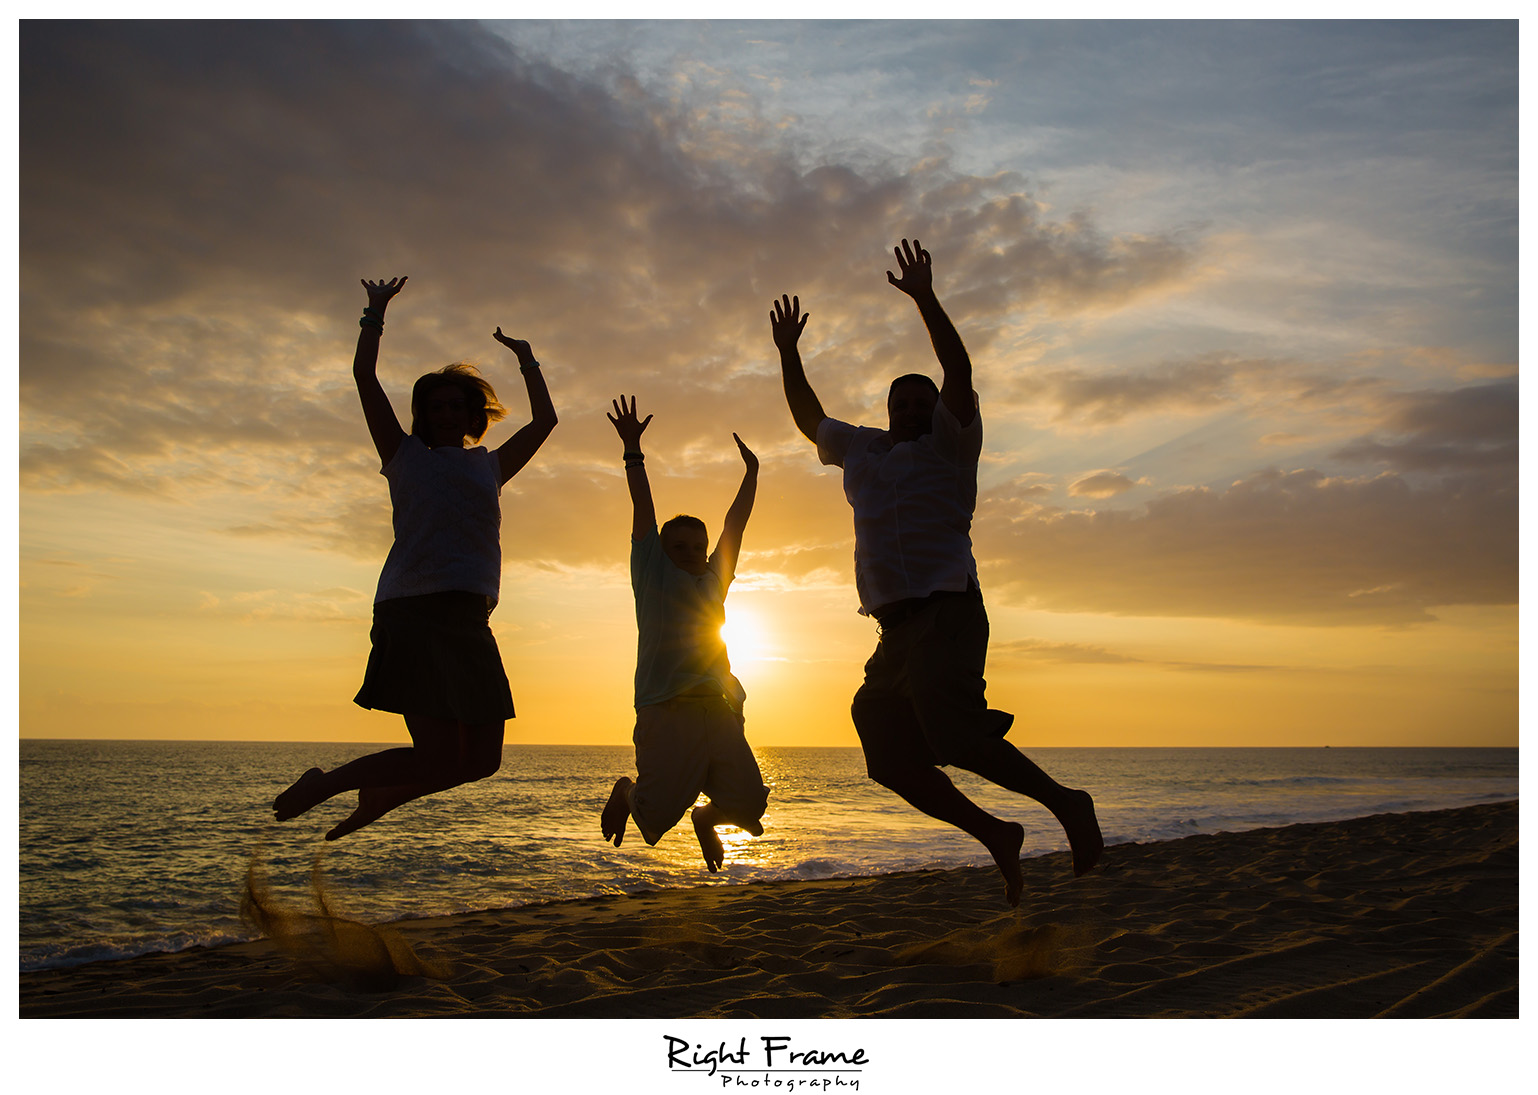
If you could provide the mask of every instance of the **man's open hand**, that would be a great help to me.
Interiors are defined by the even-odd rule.
[[[931,257],[915,237],[910,247],[908,239],[903,240],[900,247],[893,247],[901,275],[900,279],[888,269],[887,276],[890,283],[911,297],[917,297],[922,294],[933,294]]]

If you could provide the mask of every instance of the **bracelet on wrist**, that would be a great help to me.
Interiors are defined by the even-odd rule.
[[[527,364],[520,364],[520,372],[527,372],[541,368],[541,363],[537,360],[532,360]]]
[[[373,329],[382,334],[383,324],[381,320],[376,317],[365,315],[360,318],[359,323],[360,327]]]
[[[626,451],[623,455],[623,459],[627,462],[627,467],[630,462],[640,462],[644,461],[644,453],[636,451]]]

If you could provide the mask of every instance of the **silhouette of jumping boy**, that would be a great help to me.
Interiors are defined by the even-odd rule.
[[[746,467],[741,486],[726,515],[715,551],[707,556],[708,530],[700,519],[680,514],[658,528],[640,440],[653,415],[638,421],[634,396],[627,407],[622,395],[608,416],[623,442],[627,481],[634,509],[630,563],[638,627],[634,740],[637,776],[617,779],[600,817],[603,836],[619,847],[631,816],[648,845],[655,845],[704,791],[709,802],[692,810],[692,822],[708,870],[716,872],[725,859],[716,827],[728,823],[758,837],[768,797],[759,768],[744,735],[743,688],[731,671],[726,646],[718,632],[725,619],[724,604],[756,493],[758,459],[734,432],[733,436]]]
[[[385,309],[408,279],[364,283],[369,303],[362,316],[353,370],[365,418],[390,489],[394,540],[378,582],[367,670],[356,704],[403,715],[413,744],[361,757],[328,772],[311,767],[272,804],[277,820],[292,819],[341,792],[358,790],[357,810],[325,834],[332,841],[368,824],[407,801],[492,775],[500,768],[505,720],[515,716],[510,689],[488,620],[498,598],[500,578],[500,488],[531,460],[558,421],[538,362],[527,342],[504,336],[499,326],[492,337],[516,354],[532,407],[532,420],[494,451],[466,447],[506,414],[490,385],[470,365],[454,364],[419,378],[411,395],[411,433],[403,431],[375,372]]]
[[[816,445],[822,463],[843,467],[845,492],[854,514],[856,582],[862,613],[878,620],[879,639],[851,708],[870,776],[921,811],[966,831],[987,847],[1004,877],[1007,902],[1018,905],[1023,882],[1019,859],[1023,828],[982,811],[940,769],[953,764],[1045,805],[1065,828],[1077,876],[1091,869],[1104,847],[1090,794],[1061,786],[1004,739],[1014,716],[988,708],[983,694],[988,625],[970,538],[983,433],[968,353],[933,290],[931,256],[915,240],[894,248],[901,277],[886,273],[891,284],[914,299],[944,374],[941,387],[922,374],[901,375],[889,387],[887,430],[858,427],[828,417],[806,378],[797,343],[808,317],[800,312],[799,298],[781,297],[770,314],[772,336],[780,353],[784,391],[797,428]]]

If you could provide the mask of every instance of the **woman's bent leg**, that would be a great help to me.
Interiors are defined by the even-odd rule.
[[[412,764],[391,783],[371,783],[359,786],[359,802],[356,811],[326,834],[326,840],[334,840],[353,832],[409,801],[490,776],[500,767],[505,723],[468,724],[422,716],[405,716],[414,744],[411,749],[391,751],[412,754]],[[381,768],[382,773],[396,770]]]

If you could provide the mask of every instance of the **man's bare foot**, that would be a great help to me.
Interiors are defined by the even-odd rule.
[[[611,841],[615,847],[619,847],[622,843],[630,813],[629,792],[633,784],[629,777],[622,776],[616,781],[601,815],[601,827],[604,838]]]
[[[325,773],[319,767],[312,767],[274,800],[273,804],[276,820],[284,821],[303,814],[328,798],[320,781]]]
[[[1092,796],[1082,790],[1069,790],[1070,804],[1055,815],[1063,825],[1071,847],[1074,873],[1076,877],[1081,876],[1093,868],[1100,858],[1104,848],[1103,839],[1096,816]]]
[[[1006,882],[1006,899],[1011,907],[1018,906],[1023,888],[1023,878],[1019,855],[1023,843],[1024,829],[1019,823],[1001,822],[995,838],[983,842],[993,856]]]
[[[400,796],[392,793],[392,788],[363,788],[358,791],[359,804],[353,813],[326,833],[325,840],[333,841],[349,834],[369,824],[402,803]]]
[[[710,807],[695,807],[690,815],[706,865],[712,873],[717,872],[724,863],[724,849],[718,835],[710,821]]]

